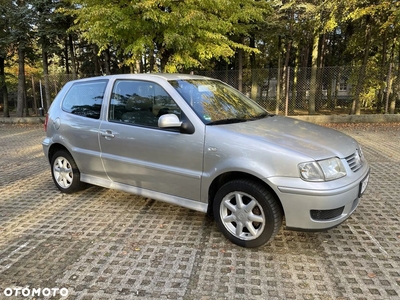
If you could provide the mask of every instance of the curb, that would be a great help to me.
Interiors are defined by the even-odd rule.
[[[400,122],[400,114],[379,114],[375,115],[324,115],[290,116],[292,118],[309,122],[317,124],[342,123],[395,123]]]
[[[400,122],[400,114],[379,114],[375,115],[322,115],[292,116],[288,117],[317,124],[342,123],[393,123]],[[6,118],[2,117],[0,120],[0,125],[5,123],[10,124],[44,124],[45,120],[45,117],[14,117]]]
[[[45,120],[45,117],[11,117],[7,118],[4,117],[0,118],[0,124],[44,124]]]

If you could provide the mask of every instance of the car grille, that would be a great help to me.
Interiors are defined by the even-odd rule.
[[[358,149],[356,152],[349,156],[345,158],[349,165],[349,166],[353,172],[355,172],[359,170],[362,167],[363,163],[362,154]]]
[[[341,215],[344,209],[344,206],[336,209],[326,210],[311,210],[310,213],[312,219],[319,221],[324,221],[336,218]]]

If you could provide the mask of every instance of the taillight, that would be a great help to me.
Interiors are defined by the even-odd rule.
[[[46,114],[46,116],[44,124],[44,130],[47,131],[48,119],[48,114]]]

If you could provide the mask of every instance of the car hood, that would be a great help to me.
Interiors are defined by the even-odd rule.
[[[357,142],[349,136],[340,132],[329,128],[291,118],[278,116],[270,116],[263,119],[232,124],[221,125],[226,129],[247,138],[253,139],[286,149],[309,157],[313,159],[318,160],[336,156],[342,158],[353,154],[358,146]]]

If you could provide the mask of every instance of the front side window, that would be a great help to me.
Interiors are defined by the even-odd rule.
[[[78,115],[90,118],[99,119],[105,90],[108,80],[95,80],[97,81],[78,82],[74,83],[67,93],[63,101],[62,105],[62,109],[67,112]]]
[[[204,79],[199,79],[183,80],[171,80],[170,83],[193,109],[205,124],[209,125],[230,123],[239,122],[243,122],[265,117],[268,113],[253,101],[238,91],[228,85],[216,80]]]
[[[157,84],[151,82],[134,80],[119,80],[114,84],[109,111],[109,121],[153,127],[158,127],[158,119],[161,115],[173,113],[181,117],[181,110],[175,102],[163,88]]]

